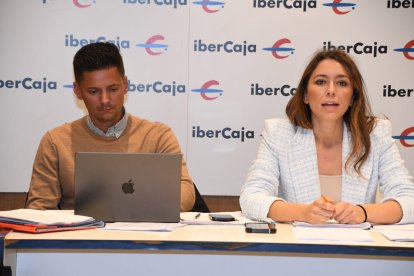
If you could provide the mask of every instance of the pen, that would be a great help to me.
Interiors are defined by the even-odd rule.
[[[321,195],[322,198],[325,202],[333,204],[335,203],[333,201],[328,199],[328,198],[323,195]]]
[[[335,204],[335,202],[334,201],[329,199],[323,195],[321,195],[321,196],[324,201],[325,202],[333,204]],[[333,216],[331,216],[330,219],[331,221],[333,218]]]
[[[194,219],[198,219],[200,217],[200,213],[197,213],[194,218]]]

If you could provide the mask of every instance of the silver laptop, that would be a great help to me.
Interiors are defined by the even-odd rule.
[[[181,160],[181,154],[129,153],[87,152],[78,152],[75,156],[75,214],[90,216],[96,219],[108,222],[122,221],[129,222],[178,222],[180,218]]]

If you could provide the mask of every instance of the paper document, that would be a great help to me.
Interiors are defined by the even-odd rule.
[[[173,231],[180,228],[184,226],[186,226],[186,224],[178,223],[156,223],[136,222],[138,223],[130,222],[116,222],[114,223],[106,223],[105,228],[104,226],[103,230],[115,230],[136,231],[151,231],[168,232]]]
[[[391,224],[387,225],[374,225],[373,228],[375,230],[396,230],[413,231],[414,233],[414,224]]]
[[[295,236],[297,240],[312,241],[323,241],[346,242],[373,242],[374,240],[369,231],[364,230],[360,229],[340,228],[321,228],[299,227],[294,227],[293,230]]]
[[[44,210],[22,209],[15,209],[17,210],[5,211],[0,211],[0,227],[12,229],[19,231],[33,233],[40,233],[75,230],[81,230],[97,228],[104,226],[104,222],[85,216],[74,215],[74,210]]]
[[[364,229],[370,229],[372,225],[371,224],[367,222],[358,224],[341,224],[335,221],[335,220],[331,220],[324,224],[312,224],[304,222],[301,222],[297,221],[292,223],[293,226],[298,227],[302,227],[321,228],[345,228]]]
[[[377,225],[373,226],[373,229],[378,231],[379,232],[388,239],[392,241],[406,241],[413,242],[414,240],[414,224],[392,224],[388,225]]]
[[[208,217],[209,213],[186,212],[182,212],[180,215],[181,219],[181,223],[192,225],[243,225],[248,222],[254,222],[242,215],[241,211],[236,211],[234,212],[221,212],[218,214],[229,214],[233,216],[236,220],[234,221],[225,221],[227,222],[219,221],[213,221]]]
[[[414,242],[414,231],[400,230],[378,230],[378,232],[379,232],[388,239],[392,241],[407,242]]]
[[[0,211],[0,221],[4,222],[13,223],[20,223],[48,225],[61,225],[82,223],[94,221],[92,217],[83,216],[79,215],[74,215],[74,210],[45,210],[23,209],[15,209],[17,210],[4,211]]]

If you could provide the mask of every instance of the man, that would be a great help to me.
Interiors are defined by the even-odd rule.
[[[128,82],[124,69],[123,61],[118,48],[113,43],[92,43],[81,48],[74,56],[73,64],[75,79],[73,90],[77,98],[84,101],[89,114],[84,117],[56,128],[46,133],[41,140],[35,159],[26,208],[39,209],[74,209],[74,157],[76,152],[124,152],[167,153],[182,154],[177,140],[171,129],[164,124],[151,122],[126,113],[124,106],[124,97],[128,90]],[[181,173],[181,211],[189,211],[194,206],[195,194],[194,186],[187,170],[186,164],[183,158]]]

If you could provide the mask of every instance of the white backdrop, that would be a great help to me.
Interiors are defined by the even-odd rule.
[[[189,171],[203,195],[238,195],[251,161],[255,158],[263,122],[267,118],[284,116],[285,106],[298,81],[305,66],[315,51],[323,47],[342,47],[354,57],[363,74],[375,114],[389,117],[393,124],[393,135],[405,137],[397,142],[410,173],[414,174],[414,91],[414,5],[413,1],[383,0],[324,0],[320,1],[298,0],[273,1],[268,0],[37,0],[0,0],[0,93],[1,155],[0,192],[23,192],[28,190],[33,160],[40,138],[47,130],[86,114],[83,103],[76,100],[69,85],[73,82],[72,57],[81,46],[94,40],[112,41],[120,46],[130,84],[130,90],[126,103],[127,111],[141,117],[166,123],[174,129],[187,159]]]

